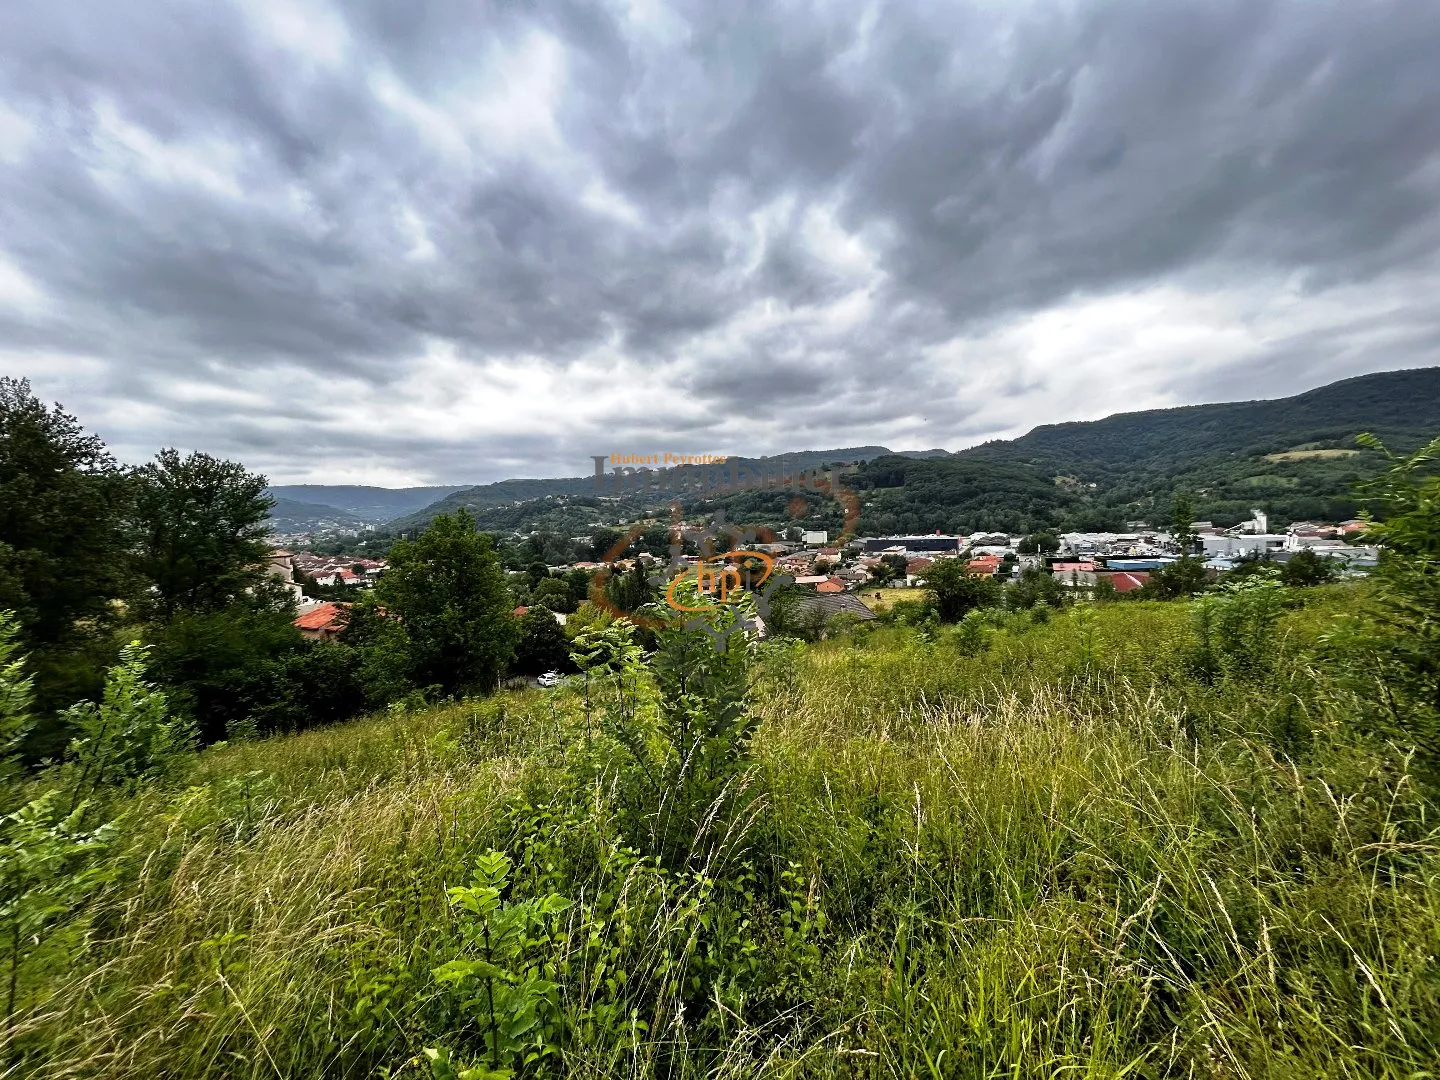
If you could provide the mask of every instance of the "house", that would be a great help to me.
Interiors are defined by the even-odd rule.
[[[841,578],[837,576],[831,576],[816,584],[815,588],[817,593],[837,593],[846,591],[846,582]]]
[[[1108,575],[1117,593],[1127,593],[1141,588],[1148,580],[1149,574],[1145,572],[1116,572]]]
[[[969,561],[966,570],[967,574],[982,576],[993,576],[998,572],[1001,561],[1000,557],[995,555],[982,555]]]
[[[333,640],[346,626],[346,615],[349,605],[344,603],[326,602],[297,617],[293,623],[304,638],[315,640]]]
[[[794,581],[795,585],[815,587],[830,580],[827,575],[805,575],[803,576],[797,576]]]

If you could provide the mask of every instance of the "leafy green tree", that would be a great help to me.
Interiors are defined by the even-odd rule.
[[[152,585],[154,614],[166,620],[181,612],[210,613],[221,610],[258,586],[264,578],[269,546],[265,539],[267,517],[273,502],[266,494],[267,478],[247,472],[242,465],[197,452],[182,458],[175,449],[165,449],[150,463],[134,471],[137,568]]]
[[[670,529],[663,525],[656,524],[647,527],[637,540],[635,545],[641,551],[662,559],[668,559],[670,553],[671,537]]]
[[[567,614],[573,612],[577,605],[573,599],[569,585],[563,580],[555,578],[547,578],[531,591],[529,606],[544,606],[551,610]]]
[[[890,579],[902,579],[906,577],[908,572],[908,560],[906,556],[898,554],[881,555],[880,565],[888,567]]]
[[[48,713],[100,688],[101,669],[86,656],[88,647],[103,640],[117,613],[115,602],[132,592],[132,583],[126,571],[124,517],[130,493],[123,474],[99,438],[85,433],[76,419],[57,406],[48,409],[32,395],[28,381],[0,377],[0,609],[13,610],[35,680],[36,712]],[[107,647],[99,650],[105,660],[114,655]]]
[[[570,647],[563,630],[550,609],[542,605],[532,607],[519,619],[520,631],[513,669],[520,674],[537,675],[552,671],[571,671]]]
[[[1027,538],[1031,546],[1031,552],[1025,552],[1023,546],[1021,549],[1022,553],[1052,554],[1059,550],[1060,542],[1057,536],[1052,532],[1047,531],[1034,534]]]
[[[1285,585],[1297,587],[1312,587],[1334,581],[1338,576],[1338,570],[1333,560],[1307,548],[1296,553],[1280,567],[1280,578]]]
[[[893,566],[882,561],[871,566],[869,570],[870,582],[877,585],[884,585],[895,579],[895,571]]]
[[[611,576],[606,584],[606,593],[612,604],[620,610],[626,612],[633,612],[652,600],[653,592],[644,567],[640,560],[636,559],[628,570],[621,574]]]
[[[924,572],[928,596],[941,621],[958,622],[969,610],[998,605],[1002,598],[1002,586],[990,576],[969,574],[965,560],[958,558],[936,559]]]
[[[345,623],[336,643],[348,648],[359,657],[358,682],[368,708],[377,709],[404,698],[417,689],[412,679],[409,641],[401,624],[377,603],[375,597],[363,597],[346,610]]]
[[[192,720],[205,744],[226,738],[229,728],[291,692],[277,677],[277,664],[285,666],[290,655],[299,653],[307,644],[293,624],[294,612],[289,596],[280,590],[262,586],[260,592],[215,611],[180,611],[167,621],[154,623],[145,629],[145,641],[151,645],[151,671],[167,689],[173,711]]]
[[[1199,545],[1198,536],[1194,530],[1194,508],[1192,495],[1185,491],[1178,491],[1172,498],[1171,531],[1182,555],[1188,556],[1195,553]]]
[[[1199,559],[1192,556],[1184,556],[1165,566],[1150,572],[1147,580],[1139,591],[1144,599],[1172,600],[1194,595],[1204,590],[1208,583],[1203,564]]]
[[[473,518],[463,508],[454,515],[439,514],[415,541],[398,541],[391,549],[386,572],[374,589],[376,602],[399,620],[407,641],[412,681],[419,686],[438,686],[444,694],[493,689],[513,655],[519,634],[500,566],[489,537],[475,531]]]
[[[566,636],[573,642],[577,642],[583,634],[603,631],[615,622],[614,615],[607,609],[586,601],[579,606],[574,614],[568,616],[565,628]]]
[[[588,600],[592,577],[592,573],[583,569],[577,568],[565,573],[564,580],[567,587],[570,591],[572,606],[569,610],[574,611]]]
[[[624,539],[624,533],[608,527],[596,530],[591,538],[589,548],[589,555],[592,560],[605,560],[619,555],[612,550]]]
[[[1047,605],[1051,607],[1061,607],[1065,601],[1064,589],[1051,572],[1035,567],[1029,567],[1024,570],[1016,581],[1005,589],[1005,604],[1013,610],[1028,610],[1039,605]]]

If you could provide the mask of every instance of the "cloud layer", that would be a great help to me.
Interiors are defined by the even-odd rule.
[[[281,482],[453,483],[584,472],[590,453],[757,453],[860,443],[953,448],[1049,422],[1173,404],[1287,394],[1364,371],[1438,363],[1440,263],[1440,5],[1367,0],[874,3],[693,4],[254,0],[245,4],[10,0],[0,41],[0,371],[28,376],[134,461],[169,443],[237,457]]]

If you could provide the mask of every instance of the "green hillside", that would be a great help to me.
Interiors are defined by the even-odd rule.
[[[274,532],[299,532],[325,528],[359,528],[367,523],[364,518],[332,506],[286,498],[276,498],[270,511],[269,528]]]
[[[1127,473],[1139,462],[1150,468],[1180,464],[1215,455],[1258,456],[1303,445],[1350,446],[1359,431],[1371,431],[1407,450],[1419,445],[1440,429],[1440,367],[1379,373],[1347,379],[1289,398],[1193,406],[1117,414],[1098,421],[1043,425],[1017,440],[991,442],[959,452],[958,456],[981,461],[1025,462],[1055,472],[1080,472],[1088,474]]]
[[[395,530],[404,531],[422,527],[440,513],[451,513],[465,508],[481,522],[481,527],[500,530],[519,527],[519,523],[546,512],[548,508],[538,504],[547,499],[571,500],[575,497],[595,496],[593,468],[589,476],[553,479],[513,479],[459,490],[417,511],[398,518],[390,523]],[[851,463],[895,453],[883,446],[864,446],[815,451],[807,451],[762,458],[739,457],[735,459],[740,466],[752,468],[782,460],[788,469],[800,471],[839,462]],[[909,456],[945,455],[943,450],[901,452]]]

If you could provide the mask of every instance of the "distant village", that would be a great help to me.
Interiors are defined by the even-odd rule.
[[[1125,532],[1070,532],[1044,535],[1038,548],[1033,537],[980,532],[964,535],[933,534],[853,538],[834,542],[825,531],[806,531],[796,540],[752,544],[750,549],[773,557],[776,572],[792,576],[797,587],[815,593],[814,606],[825,615],[848,611],[862,618],[874,617],[859,595],[877,588],[923,588],[928,570],[940,559],[965,559],[967,573],[1004,580],[1019,578],[1027,569],[1042,569],[1078,597],[1091,593],[1105,580],[1120,594],[1143,588],[1151,573],[1187,555],[1204,558],[1203,569],[1214,579],[1235,568],[1243,560],[1260,558],[1281,565],[1303,550],[1337,561],[1341,575],[1363,574],[1376,565],[1379,549],[1354,542],[1366,530],[1366,522],[1354,519],[1336,523],[1294,522],[1283,532],[1269,532],[1266,513],[1256,508],[1248,521],[1224,530],[1204,520],[1192,524],[1198,549],[1186,554],[1172,533],[1134,521]],[[270,552],[269,573],[296,596],[298,629],[309,638],[332,638],[342,626],[343,601],[316,599],[307,584],[326,589],[368,589],[386,570],[385,560],[315,555],[278,548]],[[667,561],[646,552],[610,563],[579,561],[551,568],[552,572],[628,570],[637,562],[647,571],[660,572]],[[698,556],[685,556],[684,565],[698,566]]]

